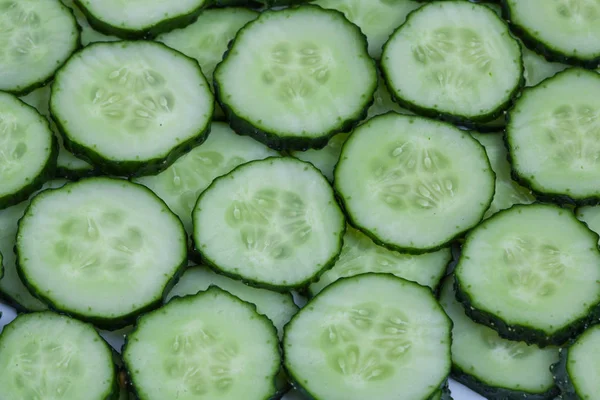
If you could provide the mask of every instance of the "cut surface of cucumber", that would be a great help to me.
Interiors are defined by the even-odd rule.
[[[342,239],[345,229],[345,220],[328,182],[313,165],[291,158],[269,158],[244,164],[223,177],[217,178],[209,188],[201,194],[193,212],[194,233],[193,237],[196,248],[211,266],[230,276],[241,279],[255,285],[281,290],[304,286],[317,277],[320,272],[332,265],[342,248]]]
[[[300,7],[266,11],[239,31],[223,61],[217,67],[214,74],[217,97],[235,132],[250,135],[276,149],[303,150],[323,147],[335,133],[347,131],[365,116],[377,86],[377,74],[374,62],[368,55],[366,41],[359,28],[349,22],[341,13],[311,5],[305,5]]]
[[[115,35],[123,38],[140,39],[154,36],[162,32],[185,26],[194,21],[203,8],[210,2],[206,0],[182,0],[166,2],[162,0],[74,0],[75,4],[83,11],[92,27],[101,32],[108,35]]]
[[[34,109],[11,94],[0,92],[0,209],[19,203],[40,187],[53,174],[56,165],[57,149],[56,141],[45,118]]]
[[[589,229],[597,233],[600,233],[600,206],[585,206],[577,208],[576,213],[577,218],[588,225]]]
[[[441,1],[428,4],[410,14],[407,20],[390,38],[384,47],[381,65],[386,80],[392,94],[403,107],[422,113],[464,123],[490,121],[499,116],[522,85],[523,68],[519,43],[510,36],[506,24],[488,7],[464,1]]]
[[[113,36],[105,35],[93,29],[89,24],[85,16],[77,5],[75,5],[74,0],[60,0],[64,5],[68,7],[72,10],[77,22],[81,29],[81,44],[86,47],[88,44],[98,42],[114,41],[121,40],[117,37]]]
[[[80,37],[79,30],[73,14],[58,0],[0,0],[0,90],[22,95],[44,84],[51,79],[55,72],[70,56],[78,48]]]
[[[4,328],[0,337],[0,385],[2,389],[1,398],[6,399],[47,399],[78,400],[82,399],[97,400],[113,399],[117,394],[117,384],[111,350],[98,334],[92,326],[68,317],[49,312],[39,312],[28,314],[22,314]]]
[[[465,305],[467,312],[475,321],[491,326],[504,337],[543,345],[560,345],[583,329],[600,302],[600,252],[597,247],[598,236],[577,220],[571,211],[552,205],[535,204],[531,205],[518,205],[496,214],[477,227],[468,235],[455,271],[456,276],[458,297]]]
[[[389,274],[364,274],[349,278],[344,278],[331,285],[317,296],[293,318],[286,327],[283,341],[284,364],[291,379],[317,400],[357,400],[372,399],[387,400],[398,399],[415,400],[429,399],[444,383],[450,371],[450,338],[451,322],[433,296],[429,289]]]
[[[453,286],[454,278],[449,276],[442,284],[440,303],[453,322],[452,337],[452,357],[454,378],[489,399],[522,399],[539,400],[554,399],[558,393],[549,367],[558,361],[558,348],[548,347],[542,349],[535,345],[529,345],[524,342],[512,341],[500,337],[497,332],[486,326],[475,323],[465,314],[463,306],[456,300]]]
[[[19,274],[26,284],[36,295],[55,308],[108,329],[119,328],[132,323],[140,312],[157,307],[187,261],[187,242],[182,224],[166,205],[147,188],[124,180],[107,178],[89,178],[57,189],[43,192],[34,198],[19,223],[16,246]]]
[[[398,251],[419,252],[433,251],[440,248],[478,223],[491,203],[494,192],[494,175],[484,148],[466,132],[451,125],[426,118],[389,113],[372,119],[355,129],[345,144],[335,171],[335,187],[348,215],[350,223],[381,244]]]
[[[141,175],[159,172],[167,167],[192,146],[201,143],[207,136],[214,107],[214,100],[209,87],[196,61],[160,43],[145,41],[94,43],[73,56],[57,74],[51,90],[50,108],[55,121],[65,140],[65,146],[79,156],[97,166],[107,173],[118,175]]]
[[[526,83],[526,86],[534,86],[538,84],[542,81],[553,76],[569,67],[570,66],[560,63],[547,61],[544,57],[522,45],[523,60],[524,68],[524,75]]]
[[[276,330],[267,318],[257,313],[255,307],[220,289],[214,287],[197,295],[174,299],[160,310],[147,314],[140,318],[134,331],[128,337],[124,350],[124,360],[138,398],[142,400],[161,400],[168,399],[193,400],[201,398],[225,400],[251,399],[268,400],[276,391],[275,378],[280,369],[281,358]]]
[[[283,333],[283,328],[289,321],[293,315],[297,313],[298,309],[290,293],[279,293],[263,289],[251,287],[239,281],[215,273],[206,267],[196,266],[187,269],[167,296],[167,301],[176,296],[184,297],[182,296],[193,295],[201,291],[205,291],[211,286],[216,286],[249,303],[256,305],[257,311],[261,314],[266,316],[271,320],[281,336]]]
[[[390,273],[402,278],[436,289],[451,259],[451,253],[448,247],[435,252],[418,255],[402,254],[377,245],[368,237],[351,227],[347,227],[341,254],[333,267],[324,272],[317,281],[309,286],[309,292],[313,297],[331,284],[341,278],[348,277],[370,272],[379,273]]]
[[[598,21],[600,17],[600,0],[529,0],[525,1],[515,0],[504,0],[507,17],[513,29],[529,47],[559,62],[566,62],[574,64],[581,64],[591,67],[596,67],[600,61],[600,25]]]
[[[264,145],[250,138],[237,135],[225,123],[213,122],[211,126],[211,133],[205,142],[181,157],[172,165],[164,171],[156,175],[134,178],[135,182],[145,185],[157,194],[183,222],[187,232],[192,234],[192,211],[199,196],[212,182],[215,178],[227,174],[236,167],[246,162],[278,155],[278,153]]]
[[[562,201],[577,202],[596,201],[600,196],[600,176],[597,172],[600,165],[600,98],[597,94],[600,90],[600,73],[576,68],[572,68],[561,72],[536,87],[526,89],[509,112],[509,120],[506,132],[506,138],[511,159],[513,171],[519,181],[541,195]]]

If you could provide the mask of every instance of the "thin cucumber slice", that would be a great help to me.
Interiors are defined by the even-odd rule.
[[[448,247],[435,252],[416,255],[398,253],[377,245],[368,237],[351,227],[347,227],[341,254],[333,267],[324,272],[317,281],[309,286],[309,294],[314,297],[326,287],[341,278],[348,277],[370,272],[383,273],[391,273],[399,277],[436,289],[451,259],[451,253]]]
[[[401,105],[413,111],[466,124],[488,122],[500,116],[513,97],[520,89],[523,83],[523,70],[520,44],[510,36],[506,24],[488,7],[463,1],[432,2],[411,13],[406,22],[390,38],[384,47],[381,65],[386,80],[392,94]]]
[[[359,0],[316,0],[311,2],[324,8],[337,10],[343,13],[348,19],[359,27],[365,34],[368,40],[369,48],[369,53],[374,59],[379,59],[381,55],[383,45],[396,28],[404,23],[408,14],[422,5],[418,2],[410,0],[398,0],[394,1],[384,0],[373,0],[369,1]]]
[[[437,302],[429,289],[389,274],[364,274],[349,278],[344,278],[331,285],[299,312],[286,327],[283,344],[284,354],[284,364],[292,380],[316,400],[362,400],[367,399],[390,400],[395,399],[418,400],[429,399],[445,382],[451,367],[450,345],[451,341],[451,322]]]
[[[208,134],[210,121],[214,107],[214,100],[209,87],[196,61],[160,43],[144,41],[130,42],[94,43],[73,56],[57,74],[51,90],[50,109],[56,123],[64,137],[67,149],[102,169],[106,173],[117,175],[142,175],[156,173],[166,168],[192,146],[202,143]]]
[[[201,194],[193,212],[194,233],[193,237],[196,248],[212,267],[235,278],[239,278],[257,286],[262,286],[280,291],[306,286],[324,270],[333,265],[342,248],[342,239],[345,229],[345,220],[328,182],[312,165],[292,158],[269,158],[244,164],[223,177],[217,178],[207,190]]]
[[[598,21],[600,17],[600,0],[551,0],[529,0],[525,1],[515,0],[504,0],[504,8],[512,29],[530,48],[555,61],[560,62],[596,68],[600,60],[600,25]]]
[[[273,323],[281,337],[283,333],[283,328],[298,310],[298,306],[294,303],[293,296],[289,293],[278,293],[245,285],[245,284],[222,275],[216,274],[206,267],[192,267],[187,269],[178,282],[166,297],[167,302],[176,296],[183,296],[196,294],[201,291],[205,291],[211,286],[216,286],[230,293],[244,301],[256,305],[257,311],[261,314],[267,316]]]
[[[452,240],[480,222],[491,202],[494,194],[494,175],[483,147],[466,132],[448,124],[420,117],[389,113],[372,119],[357,128],[346,142],[335,171],[335,187],[343,204],[351,224],[365,233],[375,241],[393,250],[415,253],[431,251],[444,247]]]
[[[34,109],[11,94],[0,92],[0,209],[14,205],[26,199],[48,179],[54,174],[58,149],[55,137],[49,127],[47,120]]]
[[[576,215],[579,220],[583,222],[593,231],[600,234],[600,206],[584,206],[576,209]]]
[[[251,161],[279,155],[278,153],[248,137],[237,136],[225,123],[213,122],[211,126],[211,133],[206,142],[181,157],[171,166],[157,175],[135,178],[134,182],[145,185],[157,194],[183,222],[187,232],[191,235],[193,231],[192,224],[192,211],[199,196],[212,182],[216,178],[226,174],[241,164]]]
[[[484,134],[472,132],[472,136],[484,146],[493,170],[496,175],[496,181],[494,198],[489,208],[484,216],[484,220],[499,211],[509,208],[515,204],[529,204],[534,202],[535,198],[529,189],[524,188],[511,179],[511,168],[507,158],[507,151],[504,142],[502,133],[488,133]]]
[[[346,19],[341,13],[310,5],[276,11],[270,10],[262,13],[259,18],[249,23],[239,31],[227,54],[214,73],[216,94],[235,132],[249,135],[275,149],[301,150],[323,147],[335,133],[348,131],[365,116],[377,86],[377,74],[374,61],[368,56],[366,40],[360,30]]]
[[[51,90],[49,86],[44,86],[33,91],[27,95],[21,98],[21,100],[37,109],[39,113],[46,117],[58,143],[58,153],[56,169],[56,175],[68,178],[76,178],[91,175],[95,172],[92,165],[76,157],[64,148],[62,136],[58,132],[58,130],[51,117],[49,109],[49,103]]]
[[[89,24],[85,16],[82,12],[76,4],[75,6],[74,0],[61,0],[61,2],[72,10],[77,22],[81,29],[81,42],[83,46],[87,46],[88,44],[98,42],[115,41],[120,40],[118,37],[105,35],[93,29]]]
[[[117,394],[118,386],[111,351],[92,326],[68,317],[49,312],[20,314],[16,319],[5,327],[0,336],[0,384],[3,399],[23,399],[100,400],[113,399]]]
[[[597,172],[600,162],[598,155],[600,151],[600,98],[597,94],[600,90],[600,73],[576,68],[572,68],[561,72],[537,86],[524,90],[522,96],[516,100],[514,108],[509,111],[509,121],[506,132],[506,137],[514,174],[519,182],[545,197],[562,202],[593,202],[600,198],[600,176]]]
[[[160,310],[145,315],[140,318],[135,329],[128,337],[124,350],[124,360],[138,398],[142,400],[162,400],[166,399],[195,400],[200,398],[226,400],[251,399],[268,399],[276,392],[275,379],[280,369],[281,360],[277,333],[269,319],[257,313],[255,307],[220,289],[214,287],[197,295],[174,299]]]
[[[78,26],[72,13],[58,0],[0,0],[0,90],[14,93],[20,95],[25,94],[49,81],[57,70],[71,55],[79,45],[80,36]]]
[[[569,67],[569,66],[561,63],[551,62],[547,61],[545,58],[522,45],[523,60],[524,68],[525,86],[535,86],[544,80],[553,76]]]
[[[392,97],[387,88],[385,84],[384,80],[380,75],[378,82],[378,86],[376,91],[374,95],[374,101],[372,105],[368,110],[367,119],[373,118],[373,117],[393,111],[398,113],[405,114],[413,114],[412,112],[399,106],[398,104],[393,101]]]
[[[477,227],[468,235],[455,271],[458,290],[457,296],[465,306],[468,315],[476,321],[492,327],[504,338],[542,345],[560,345],[583,330],[585,324],[592,319],[600,301],[600,252],[598,248],[598,235],[577,220],[571,211],[552,205],[517,205],[508,210],[501,211]]]
[[[114,0],[74,0],[74,2],[86,16],[90,25],[95,29],[107,35],[113,35],[127,39],[151,38],[161,33],[185,26],[193,22],[199,14],[210,2],[206,0],[179,0],[175,1],[153,0],[138,0],[134,1]]]
[[[124,180],[107,178],[88,178],[61,188],[43,192],[34,198],[19,223],[16,247],[19,274],[30,290],[52,307],[107,329],[117,329],[131,324],[140,313],[158,307],[182,268],[187,264],[187,245],[185,232],[181,223],[162,201],[146,188]]]
[[[495,400],[547,400],[554,399],[558,394],[550,368],[558,359],[558,348],[548,347],[542,349],[535,345],[503,339],[493,329],[476,323],[466,316],[462,305],[456,301],[453,285],[454,277],[448,277],[442,285],[440,303],[453,322],[452,340],[453,377],[488,399]]]
[[[47,306],[42,302],[31,294],[22,282],[17,272],[16,257],[14,250],[15,246],[19,220],[23,217],[25,211],[29,204],[28,200],[11,207],[0,211],[0,251],[4,256],[4,262],[5,274],[0,281],[0,298],[6,299],[19,310],[30,311],[39,311],[46,310]],[[64,180],[54,180],[46,183],[42,186],[42,190],[57,188],[61,187],[67,182]]]

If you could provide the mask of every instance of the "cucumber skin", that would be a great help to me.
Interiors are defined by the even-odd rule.
[[[64,178],[69,180],[74,181],[84,178],[97,176],[100,175],[100,171],[95,168],[76,170],[57,166],[55,176],[58,178]]]
[[[567,366],[569,346],[559,349],[559,361],[551,366],[550,368],[556,383],[560,389],[561,393],[561,400],[583,400],[577,393],[568,373]]]
[[[251,122],[236,114],[235,110],[223,102],[221,90],[217,77],[219,68],[227,62],[228,55],[241,33],[258,20],[253,20],[241,29],[229,44],[221,62],[217,66],[214,73],[213,85],[216,98],[233,130],[240,135],[247,135],[275,150],[281,151],[285,150],[304,151],[311,149],[321,149],[326,146],[329,140],[338,133],[349,132],[357,126],[367,117],[369,108],[374,104],[374,95],[377,89],[379,77],[375,80],[371,90],[367,92],[368,96],[366,102],[358,113],[342,122],[340,126],[318,137],[306,138],[295,136],[282,136],[275,132],[266,131],[254,126]],[[353,27],[364,40],[364,51],[371,61],[372,71],[374,76],[378,74],[376,64],[368,55],[368,43],[366,37],[358,27],[352,24]],[[314,8],[322,11],[339,14],[351,24],[343,14],[337,10],[323,9],[317,5],[307,4],[303,8]],[[277,0],[272,1],[277,4]],[[301,2],[305,0],[295,0]]]
[[[186,14],[181,14],[160,22],[154,25],[151,25],[141,29],[129,29],[112,25],[104,21],[89,11],[82,2],[82,0],[73,0],[74,4],[82,11],[91,27],[101,33],[111,36],[116,36],[125,39],[152,39],[161,33],[167,32],[175,29],[182,28],[194,22],[203,9],[210,5],[213,1],[207,0],[199,7]]]

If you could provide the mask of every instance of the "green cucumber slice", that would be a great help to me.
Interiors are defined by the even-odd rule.
[[[61,2],[72,10],[77,22],[81,29],[81,42],[83,46],[87,46],[88,44],[98,42],[115,41],[120,40],[118,37],[105,35],[93,29],[89,24],[85,16],[82,12],[76,4],[75,6],[74,0],[61,0]]]
[[[511,209],[499,212],[474,229],[467,237],[455,271],[458,297],[464,304],[467,314],[476,321],[496,329],[502,337],[541,345],[560,345],[583,330],[584,326],[595,316],[594,311],[600,302],[600,252],[598,248],[598,236],[577,220],[571,211],[552,205],[535,204],[531,205],[515,205]]]
[[[121,179],[101,178],[88,178],[57,189],[43,192],[34,198],[19,223],[16,247],[19,274],[29,289],[54,308],[106,329],[117,329],[131,324],[140,313],[161,306],[163,294],[167,294],[180,271],[187,263],[187,244],[185,232],[181,223],[162,201],[146,188]]]
[[[283,333],[283,328],[298,311],[298,307],[294,302],[292,295],[289,293],[278,293],[263,289],[251,287],[241,282],[213,272],[206,267],[201,267],[197,266],[188,268],[177,283],[166,297],[167,302],[176,296],[184,297],[183,296],[196,294],[201,291],[205,291],[211,286],[216,286],[249,303],[256,305],[258,313],[267,316],[273,323],[281,337]]]
[[[183,222],[187,232],[191,235],[193,231],[192,224],[192,211],[199,196],[212,182],[216,178],[226,174],[241,164],[251,161],[279,155],[278,153],[248,137],[237,136],[225,123],[213,122],[211,126],[211,133],[205,143],[179,158],[173,165],[157,175],[135,178],[134,182],[145,185],[159,196]]]
[[[0,209],[14,205],[26,199],[35,191],[40,188],[45,181],[54,174],[54,170],[56,166],[57,148],[56,140],[49,127],[47,120],[34,109],[11,94],[0,92]]]
[[[449,276],[442,285],[440,303],[453,322],[452,340],[453,377],[488,399],[512,399],[545,400],[554,399],[558,394],[550,368],[558,359],[558,348],[548,347],[542,349],[535,345],[528,345],[524,342],[510,341],[502,338],[491,328],[476,323],[466,316],[462,305],[456,300],[453,286],[454,278]]]
[[[192,146],[202,143],[208,134],[210,121],[214,107],[213,96],[197,62],[160,43],[144,41],[131,42],[123,41],[92,44],[73,56],[57,74],[51,90],[50,109],[56,123],[64,137],[67,149],[106,172],[115,175],[142,175],[161,172]]]
[[[345,220],[329,183],[312,165],[292,158],[269,158],[241,165],[227,175],[216,179],[210,187],[201,194],[193,212],[194,233],[193,237],[196,248],[211,267],[235,278],[239,278],[251,284],[282,291],[305,286],[334,263],[342,248],[342,239],[345,229]]]
[[[6,399],[47,399],[78,400],[82,399],[97,400],[113,399],[118,393],[115,367],[113,363],[111,351],[92,326],[68,317],[49,312],[37,312],[39,313],[22,314],[4,328],[0,337],[0,386],[2,390],[2,397]]]
[[[411,13],[406,22],[390,38],[384,47],[381,64],[384,76],[392,94],[402,106],[428,116],[439,117],[464,124],[489,122],[501,115],[523,84],[523,69],[519,43],[510,36],[507,25],[488,7],[463,1],[446,1],[430,3]]]
[[[59,0],[0,0],[0,90],[14,93],[18,95],[23,95],[38,87],[43,85],[50,80],[56,71],[71,55],[79,45],[80,36],[78,26],[73,15],[68,8],[61,4]]]
[[[543,57],[522,45],[523,59],[524,68],[525,86],[535,86],[544,80],[553,76],[569,67],[568,65],[548,61]]]
[[[225,400],[252,399],[268,399],[276,392],[275,379],[280,369],[281,360],[277,332],[268,318],[257,313],[255,307],[220,289],[214,287],[197,295],[174,299],[161,309],[142,316],[138,321],[135,329],[128,337],[124,350],[124,360],[138,398],[142,400],[162,400],[166,399],[195,400],[201,398]]]
[[[509,113],[509,121],[506,132],[506,138],[515,176],[520,182],[542,196],[563,202],[579,202],[596,201],[600,196],[600,177],[597,172],[600,161],[598,154],[600,150],[600,97],[596,96],[600,88],[600,73],[576,68],[572,68],[562,72],[532,88],[525,89]]]
[[[597,206],[586,206],[580,207],[576,209],[576,215],[579,220],[583,222],[593,231],[600,234],[600,206],[596,205]],[[599,242],[600,245],[600,239]]]
[[[448,124],[420,117],[389,113],[372,119],[357,128],[346,142],[335,171],[335,188],[343,204],[351,224],[380,244],[393,250],[415,253],[437,250],[480,222],[491,202],[494,192],[494,175],[483,147],[466,132]]]
[[[355,400],[374,399],[387,400],[398,399],[400,394],[403,399],[429,399],[445,382],[450,370],[451,322],[437,302],[429,289],[389,274],[364,274],[349,278],[344,278],[331,285],[317,296],[295,316],[286,327],[283,344],[284,354],[284,364],[292,380],[316,400]]]
[[[402,278],[427,286],[435,291],[451,259],[451,253],[448,247],[435,252],[416,255],[398,253],[377,245],[368,237],[351,227],[347,227],[343,242],[342,252],[333,267],[324,272],[320,277],[318,281],[310,285],[308,290],[311,296],[315,296],[326,287],[341,278],[348,277],[370,272],[383,273],[390,273]]]
[[[374,61],[368,56],[366,40],[358,28],[347,20],[341,13],[311,5],[304,5],[299,7],[266,11],[239,31],[223,61],[217,67],[214,74],[217,97],[235,132],[249,135],[275,149],[301,150],[323,147],[335,133],[348,131],[365,116],[377,86],[377,74]]]

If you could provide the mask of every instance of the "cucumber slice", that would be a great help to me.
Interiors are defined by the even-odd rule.
[[[117,329],[131,324],[140,313],[158,307],[182,268],[187,264],[187,245],[185,232],[181,223],[162,201],[146,188],[120,179],[102,178],[90,178],[53,190],[45,191],[34,198],[19,223],[16,246],[19,274],[31,291],[54,308],[107,329]]]
[[[16,257],[14,250],[16,243],[16,239],[19,220],[22,218],[30,201],[28,200],[6,209],[0,211],[0,250],[4,255],[4,262],[5,274],[0,281],[0,298],[5,298],[19,310],[30,311],[39,311],[46,310],[47,306],[29,292],[22,282],[17,272]],[[54,180],[46,183],[42,186],[42,190],[57,188],[61,187],[67,182],[64,180]]]
[[[456,301],[453,285],[454,279],[449,276],[442,285],[440,302],[447,314],[453,320],[452,342],[453,377],[488,399],[511,399],[540,400],[553,399],[559,394],[549,367],[558,360],[558,349],[554,347],[540,348],[535,345],[528,345],[523,342],[511,341],[501,338],[496,331],[483,325],[477,324],[467,317],[461,304]]]
[[[279,371],[281,360],[276,330],[267,318],[257,313],[255,307],[220,289],[214,287],[196,295],[172,300],[160,310],[145,315],[140,318],[135,329],[129,336],[123,352],[124,360],[138,398],[142,400],[162,400],[166,399],[195,400],[200,398],[226,400],[251,399],[267,399],[276,392],[275,379]]]
[[[115,367],[113,363],[111,351],[92,326],[64,316],[49,312],[22,314],[4,328],[0,337],[0,384],[3,399],[18,399],[105,400],[117,395],[118,388]]]
[[[600,90],[600,74],[590,71],[572,68],[558,74],[535,87],[526,89],[509,112],[509,121],[506,133],[506,138],[515,176],[522,184],[529,187],[542,196],[563,202],[578,202],[595,201],[600,198],[600,177],[597,172],[600,162],[598,155],[600,151],[600,98],[597,94]]]
[[[490,326],[504,338],[542,345],[560,345],[583,330],[586,323],[595,317],[592,311],[600,304],[600,252],[598,248],[598,236],[577,220],[571,211],[555,206],[538,204],[534,205],[516,205],[491,217],[476,228],[468,235],[455,271],[458,289],[457,297],[464,303],[467,314],[477,322]]]
[[[102,169],[106,173],[117,175],[141,175],[157,173],[166,168],[192,146],[202,143],[208,134],[210,119],[213,113],[214,101],[208,85],[196,61],[160,43],[144,41],[124,42],[94,43],[72,57],[58,73],[52,87],[50,109],[57,125],[64,137],[67,149]]]
[[[509,33],[506,24],[488,7],[463,1],[432,2],[411,13],[406,22],[390,38],[384,47],[381,64],[384,76],[392,94],[402,106],[425,115],[446,119],[464,124],[487,122],[499,117],[523,84],[523,70],[520,45]]]
[[[597,21],[600,17],[600,2],[593,0],[574,1],[566,0],[530,0],[526,1],[514,0],[505,0],[504,4],[507,18],[511,25],[512,30],[532,49],[555,61],[596,68],[600,60],[600,25]]]
[[[250,161],[279,155],[278,153],[248,137],[237,136],[225,123],[213,122],[211,128],[211,133],[206,142],[181,157],[172,165],[158,175],[135,178],[135,182],[145,185],[157,194],[183,222],[187,232],[191,235],[193,231],[191,214],[198,197],[212,182],[216,178],[226,174],[239,165]]]
[[[95,29],[107,35],[113,35],[127,39],[151,38],[160,33],[185,26],[193,22],[201,12],[210,2],[206,0],[180,0],[176,1],[150,0],[125,1],[121,0],[74,0],[74,2],[86,16],[90,25]]]
[[[444,383],[450,371],[451,322],[433,296],[429,289],[389,274],[365,274],[342,279],[327,288],[298,313],[286,327],[283,344],[285,366],[291,379],[317,400],[359,400],[370,399],[389,400],[401,398],[408,400],[429,399]]]
[[[11,94],[0,92],[0,209],[14,205],[26,199],[35,191],[40,188],[45,181],[53,175],[56,166],[57,144],[46,119],[33,108],[18,99]]]
[[[335,187],[352,225],[361,230],[375,241],[393,250],[415,253],[432,251],[445,246],[456,237],[479,223],[491,203],[494,192],[494,175],[483,147],[466,132],[448,124],[419,117],[389,113],[372,119],[357,128],[344,145],[340,159],[335,171]]]
[[[0,0],[0,90],[14,93],[18,95],[23,95],[38,87],[43,85],[50,80],[56,71],[71,55],[78,48],[80,37],[79,30],[73,14],[57,0]]]
[[[344,242],[341,254],[333,267],[324,272],[317,281],[309,286],[309,294],[314,297],[326,287],[341,278],[348,277],[370,272],[385,273],[391,273],[397,276],[431,288],[436,289],[451,259],[451,253],[448,247],[435,252],[416,255],[398,253],[377,245],[369,238],[351,227],[347,227],[343,242]]]
[[[378,59],[381,57],[382,47],[396,28],[404,23],[408,14],[422,5],[418,2],[410,0],[398,0],[394,1],[384,0],[373,0],[369,1],[359,0],[316,0],[311,2],[324,8],[337,10],[343,13],[350,21],[358,26],[367,37],[369,46],[369,53],[373,58]]]
[[[302,287],[314,280],[321,272],[333,265],[342,248],[342,239],[345,229],[345,219],[334,197],[334,193],[326,179],[311,165],[292,158],[269,158],[244,164],[223,177],[217,178],[207,190],[201,194],[193,212],[194,242],[202,257],[212,267],[234,278],[239,278],[256,286],[262,286],[280,291]]]
[[[63,4],[71,9],[75,17],[77,22],[81,29],[81,42],[83,46],[87,46],[88,44],[98,42],[115,41],[120,40],[118,37],[105,35],[93,29],[89,24],[85,16],[79,8],[74,4],[74,0],[61,0]]]
[[[551,77],[569,67],[567,65],[554,62],[548,62],[545,58],[530,50],[523,45],[522,46],[524,68],[525,86],[534,86],[546,79]]]
[[[377,74],[374,61],[368,56],[366,40],[358,28],[347,20],[341,13],[309,5],[275,11],[271,10],[263,12],[259,18],[247,24],[237,35],[224,59],[217,67],[214,74],[216,93],[233,129],[240,134],[247,134],[275,149],[303,150],[323,147],[335,133],[348,131],[365,116],[377,86]]]
[[[166,297],[167,301],[176,296],[183,296],[196,294],[201,291],[205,291],[212,286],[216,286],[230,293],[244,301],[256,305],[258,313],[266,316],[271,320],[278,331],[281,338],[283,332],[283,328],[298,310],[298,306],[294,302],[291,293],[278,293],[263,289],[256,288],[248,286],[239,281],[234,280],[222,275],[216,274],[206,267],[192,267],[187,269],[178,282]]]
[[[593,231],[600,234],[600,206],[596,205],[597,206],[586,206],[580,207],[576,209],[576,215],[579,220],[583,222]]]
[[[499,211],[507,209],[516,204],[529,204],[534,202],[535,198],[529,189],[524,188],[511,179],[511,168],[507,158],[508,153],[505,146],[502,133],[488,133],[484,134],[472,132],[472,136],[484,146],[493,170],[496,175],[496,181],[494,198],[489,208],[484,216],[484,220]]]

